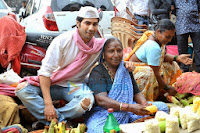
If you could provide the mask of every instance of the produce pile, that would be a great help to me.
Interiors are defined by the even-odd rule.
[[[193,100],[195,96],[189,93],[184,93],[182,94],[178,93],[174,96],[167,96],[168,100],[176,105],[184,107],[189,105],[193,103]]]
[[[165,112],[161,111],[157,111],[155,115],[155,119],[150,120],[146,122],[145,123],[145,133],[180,133],[179,128],[179,126],[183,127],[181,128],[188,131],[189,133],[198,130],[200,130],[200,97],[193,96],[193,104],[187,106],[188,104],[184,107],[185,106],[179,106],[170,108],[170,112],[169,114]]]
[[[45,126],[44,132],[42,133],[85,133],[86,129],[86,125],[82,123],[83,124],[78,124],[78,126],[79,127],[75,128],[70,127],[72,128],[67,128],[67,126],[65,122],[64,121],[59,123],[58,124],[58,120],[57,119],[53,119],[51,122],[50,126]]]

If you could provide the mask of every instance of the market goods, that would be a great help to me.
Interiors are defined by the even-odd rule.
[[[197,111],[200,106],[200,97],[195,97],[193,101],[193,106],[192,110],[193,112],[197,112]]]
[[[58,123],[57,119],[53,119],[51,122],[50,126],[45,126],[44,132],[42,133],[84,133],[86,129],[86,125],[84,124],[78,124],[78,127],[76,128],[66,128],[66,123],[64,121],[60,123]]]
[[[160,133],[160,129],[159,124],[157,120],[154,119],[146,122],[145,123],[145,132],[143,133]]]
[[[190,112],[189,112],[187,116],[187,126],[188,132],[192,132],[196,130],[200,129],[200,125],[199,127],[200,123],[200,118],[196,113]]]
[[[157,111],[156,116],[155,114],[155,119],[157,119],[159,121],[165,121],[168,115],[166,112],[162,111]]]
[[[165,132],[166,121],[164,120],[165,121],[160,121],[159,123],[160,131],[161,133]]]
[[[150,111],[151,115],[152,114],[156,113],[158,109],[157,108],[155,105],[150,105],[152,106],[147,106],[145,109],[149,111]]]
[[[179,117],[179,113],[180,107],[172,107],[170,110],[170,115],[174,115],[178,117]]]
[[[179,112],[180,120],[181,125],[182,129],[186,129],[187,127],[187,116],[188,110],[187,112],[185,108],[180,108]]]
[[[170,115],[166,118],[166,132],[164,133],[180,133],[179,129],[179,125],[178,118],[179,117]]]

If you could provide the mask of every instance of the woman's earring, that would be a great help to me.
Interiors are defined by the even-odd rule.
[[[104,53],[102,58],[104,59]]]

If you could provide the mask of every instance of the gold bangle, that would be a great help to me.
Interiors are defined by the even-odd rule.
[[[120,106],[120,111],[122,111],[122,105],[123,103],[121,101]]]

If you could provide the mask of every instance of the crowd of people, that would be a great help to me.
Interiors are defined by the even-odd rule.
[[[127,59],[123,59],[123,49],[122,44],[119,39],[113,37],[108,39],[100,38],[98,39],[93,36],[97,32],[99,21],[99,15],[96,8],[89,6],[82,7],[78,13],[76,21],[76,29],[66,32],[58,36],[53,40],[48,48],[37,76],[25,77],[18,85],[15,91],[16,95],[35,118],[39,121],[38,124],[49,125],[52,119],[58,119],[58,122],[67,121],[79,117],[83,115],[88,129],[87,133],[98,133],[103,132],[103,126],[107,118],[107,108],[113,108],[115,117],[119,124],[130,123],[151,113],[144,108],[151,104],[156,105],[158,109],[168,113],[169,110],[165,102],[159,101],[155,101],[158,96],[167,93],[174,96],[177,90],[171,86],[182,73],[189,71],[188,65],[194,62],[187,53],[187,41],[189,34],[192,39],[193,43],[197,71],[200,72],[200,48],[197,43],[200,42],[199,3],[195,0],[173,0],[132,0],[118,1],[114,0],[114,4],[122,2],[120,7],[117,6],[121,16],[128,19],[136,23],[149,25],[149,18],[151,16],[155,20],[154,31],[146,31],[138,41]],[[176,32],[178,43],[178,47],[180,55],[170,55],[165,53],[165,45],[171,41]],[[68,103],[59,108],[54,107],[53,100],[64,100]],[[174,23],[169,20],[171,10],[175,10],[176,16],[176,29]],[[85,79],[89,73],[88,83]],[[181,67],[177,64],[181,62]]]

